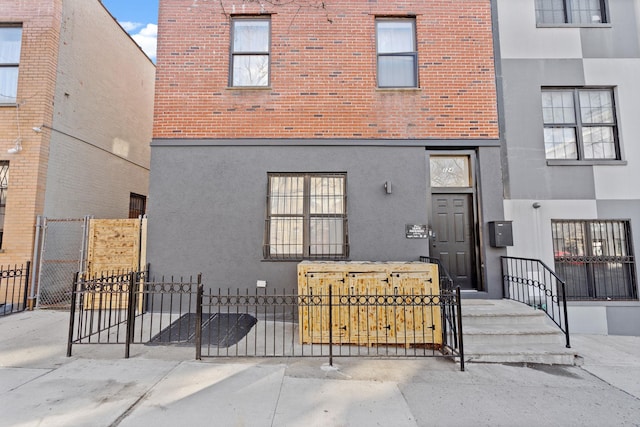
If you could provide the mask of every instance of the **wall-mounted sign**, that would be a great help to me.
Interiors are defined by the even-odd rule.
[[[428,237],[427,225],[421,224],[406,224],[406,238],[411,239],[427,239]]]

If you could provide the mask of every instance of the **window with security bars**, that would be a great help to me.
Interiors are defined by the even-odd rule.
[[[544,127],[544,138],[546,159],[579,160],[620,160],[620,153],[618,143],[614,101],[612,89],[586,88],[571,88],[557,89],[542,89],[542,108]]]
[[[8,186],[9,174],[9,161],[0,161],[0,249],[4,248],[2,243],[3,239],[4,225],[5,220],[6,202]]]
[[[347,210],[346,191],[346,173],[268,173],[267,212],[265,231],[264,258],[275,260],[330,259],[345,259],[348,255]]]
[[[623,220],[552,220],[552,227],[555,270],[558,275],[566,281],[567,298],[575,300],[638,300],[635,259],[633,254],[631,230],[629,221]]]
[[[538,24],[598,24],[607,23],[605,0],[536,0],[536,19]]]
[[[146,214],[146,196],[134,193],[130,193],[129,217],[130,219],[137,218]]]

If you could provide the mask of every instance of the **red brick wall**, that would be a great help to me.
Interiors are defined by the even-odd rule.
[[[296,0],[280,6],[277,1],[263,2],[264,11],[271,13],[271,83],[268,89],[228,89],[230,33],[230,16],[234,13],[258,13],[261,9],[257,2],[248,0],[195,2],[191,0],[160,0],[159,34],[154,131],[154,138],[498,138],[490,0],[425,0],[403,1],[349,0]],[[377,89],[376,78],[375,16],[404,16],[416,14],[419,73],[419,89],[399,90]],[[325,7],[312,7],[323,3]]]
[[[0,254],[0,265],[20,264],[32,258],[34,230],[36,216],[42,214],[44,206],[44,190],[46,178],[49,141],[47,132],[35,133],[33,127],[51,123],[53,112],[53,98],[55,83],[62,0],[23,1],[19,0],[5,0],[0,9],[0,23],[18,23],[22,25],[22,41],[17,98],[17,105],[8,105],[0,106],[0,160],[9,160],[9,176],[6,212],[2,250]],[[6,151],[13,146],[18,135],[22,137],[22,151],[17,154],[10,154]]]

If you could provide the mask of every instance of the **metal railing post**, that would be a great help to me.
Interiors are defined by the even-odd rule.
[[[126,342],[125,343],[125,358],[129,358],[130,354],[130,346],[132,341],[134,330],[135,309],[136,273],[132,272],[128,275],[129,277],[129,288],[127,312]]]
[[[333,332],[332,315],[332,286],[333,285],[329,284],[329,365],[333,367],[333,337],[332,330]]]
[[[202,344],[202,325],[203,303],[203,286],[201,282],[201,277],[199,274],[198,278],[198,282],[196,304],[196,311],[195,332],[196,360],[201,360]]]
[[[461,297],[460,286],[456,286],[456,302],[458,314],[457,318],[458,328],[458,336],[459,342],[458,342],[460,358],[460,370],[463,371],[465,370],[464,361],[464,350],[463,339],[462,318],[462,314]]]
[[[75,322],[76,305],[77,297],[77,287],[79,274],[77,271],[74,275],[74,277],[71,295],[70,319],[69,326],[68,336],[67,351],[66,356],[71,358],[72,352],[73,333]]]
[[[565,288],[566,286],[564,281],[561,281],[562,294],[563,306],[564,317],[565,329],[566,344],[566,348],[571,348],[570,343],[569,327],[568,320],[568,311],[566,299],[566,290]]]

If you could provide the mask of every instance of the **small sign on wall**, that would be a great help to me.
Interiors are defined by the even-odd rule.
[[[427,225],[423,224],[406,224],[406,238],[411,239],[427,239],[428,237]]]

